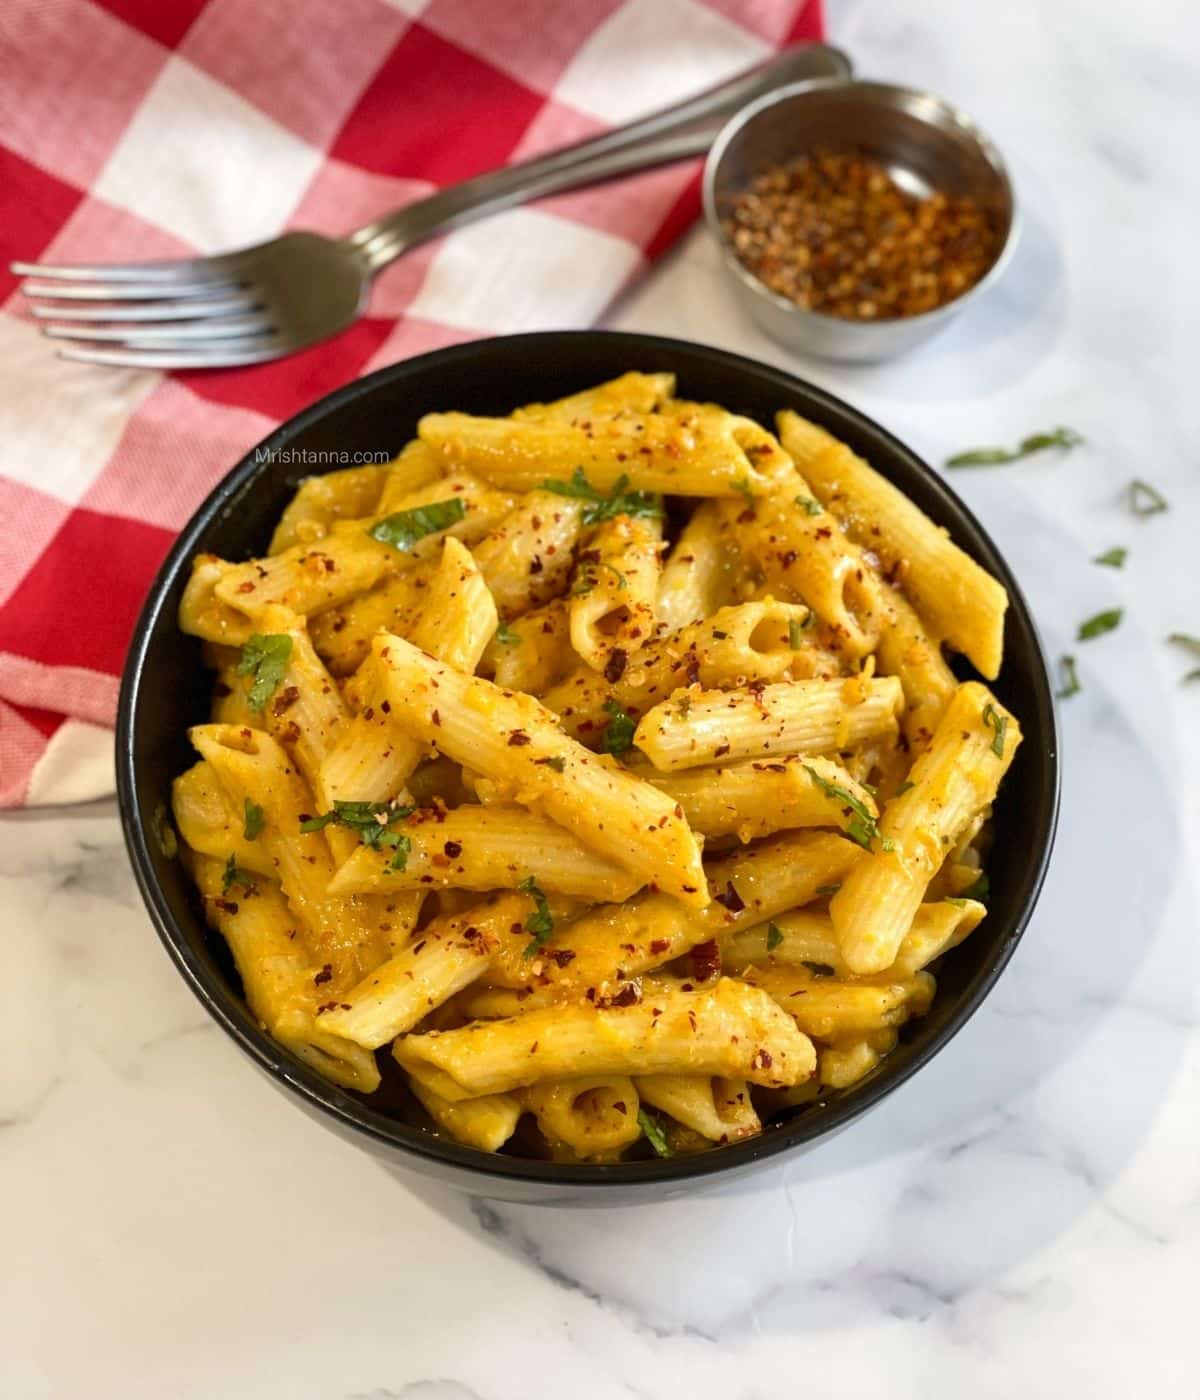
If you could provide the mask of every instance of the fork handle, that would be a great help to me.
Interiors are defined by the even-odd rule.
[[[711,89],[621,127],[533,159],[492,171],[446,188],[371,223],[349,235],[347,241],[361,252],[372,274],[416,244],[500,210],[558,192],[600,182],[638,170],[704,154],[726,120],[744,105],[773,89],[798,81],[846,78],[853,71],[849,60],[841,51],[821,43],[796,47]]]

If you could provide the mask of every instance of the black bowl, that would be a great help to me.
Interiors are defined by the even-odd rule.
[[[726,1178],[789,1149],[810,1146],[851,1122],[903,1083],[947,1043],[981,1003],[1012,954],[1038,896],[1051,850],[1058,805],[1057,739],[1049,678],[1035,626],[1011,572],[980,525],[937,475],[886,431],[828,394],[781,371],[720,350],[665,338],[608,332],[563,332],[483,340],[435,352],[379,371],[330,395],[282,426],[234,468],[193,516],[158,573],[137,626],[122,682],[117,731],[118,788],[125,837],[143,897],[169,954],[199,1000],[251,1059],[313,1116],[389,1163],[415,1169],[476,1193],[517,1201],[610,1203],[680,1193],[718,1174]],[[426,411],[453,409],[498,415],[523,402],[551,399],[632,369],[675,371],[682,396],[714,401],[769,425],[779,408],[793,407],[842,438],[892,480],[1008,589],[1004,671],[995,692],[1018,718],[1026,735],[995,810],[996,840],[989,862],[993,896],[988,918],[967,941],[943,960],[935,1005],[870,1078],[792,1113],[753,1139],[694,1156],[606,1165],[566,1165],[475,1151],[406,1122],[397,1085],[367,1099],[332,1086],[274,1043],[247,1012],[224,942],[209,932],[188,878],[160,835],[172,778],[193,761],[184,730],[207,717],[211,686],[196,640],[180,633],[175,618],[192,557],[203,550],[236,560],[261,552],[298,479],[314,469],[288,460],[288,449],[323,454],[329,470],[349,460],[337,454],[398,450]]]

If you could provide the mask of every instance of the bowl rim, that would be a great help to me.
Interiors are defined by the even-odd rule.
[[[850,76],[843,78],[818,78],[803,80],[769,91],[737,111],[720,129],[706,157],[702,177],[702,205],[706,225],[720,248],[724,268],[749,290],[782,311],[820,326],[862,329],[869,335],[871,327],[897,327],[930,328],[960,311],[997,282],[1013,258],[1020,235],[1022,220],[1014,182],[997,144],[966,111],[931,91],[876,80]],[[753,120],[767,109],[791,99],[829,90],[885,93],[918,99],[934,104],[970,136],[996,174],[1008,196],[1010,215],[1004,240],[984,275],[968,289],[941,305],[914,315],[862,320],[835,316],[803,307],[769,288],[741,261],[723,227],[717,208],[716,182],[718,169],[730,145]]]
[[[695,1181],[738,1172],[766,1158],[833,1135],[904,1084],[950,1043],[991,992],[1026,928],[1042,888],[1056,834],[1061,780],[1057,726],[1044,646],[1026,602],[1003,556],[975,516],[931,467],[875,421],[832,394],[783,370],[726,350],[674,338],[615,330],[536,332],[464,342],[388,366],[328,394],[283,423],[247,453],[211,491],[181,531],[156,574],[140,612],[122,674],[116,729],[117,788],[121,825],[138,887],[157,933],[179,973],[206,1010],[247,1055],[307,1109],[354,1138],[366,1137],[402,1158],[409,1155],[473,1174],[482,1190],[491,1179],[581,1190],[597,1199],[610,1188]],[[965,519],[1008,590],[1011,613],[1032,644],[1031,725],[1046,749],[1049,790],[1038,801],[1045,823],[1026,872],[1024,893],[994,957],[969,996],[961,997],[936,1035],[891,1072],[872,1077],[857,1091],[751,1138],[685,1157],[599,1164],[555,1163],[483,1152],[407,1124],[370,1108],[367,1102],[321,1078],[260,1029],[190,944],[155,874],[150,845],[154,841],[153,814],[138,805],[134,751],[135,725],[147,650],[176,578],[188,567],[202,537],[228,504],[280,449],[322,417],[419,370],[448,368],[487,345],[520,361],[522,349],[584,339],[611,345],[614,366],[654,362],[655,354],[684,354],[722,371],[769,382],[784,404],[799,392],[837,416],[847,416],[872,432],[922,476],[943,507]]]

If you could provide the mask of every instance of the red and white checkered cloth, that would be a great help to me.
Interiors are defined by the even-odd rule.
[[[735,74],[789,42],[821,36],[820,0],[2,0],[0,13],[0,499],[0,807],[87,799],[112,791],[111,734],[121,665],[141,599],[174,534],[228,467],[284,418],[349,379],[419,352],[485,334],[590,324],[697,213],[697,163],[665,168],[502,214],[413,251],[379,276],[366,317],[337,338],[271,366],[169,376],[64,363],[37,331],[6,267],[10,259],[103,262],[208,253],[247,244],[294,226],[339,234],[443,185],[603,130]]]

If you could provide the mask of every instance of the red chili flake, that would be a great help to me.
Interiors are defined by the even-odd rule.
[[[538,1049],[539,1041],[535,1040],[532,1044],[529,1052],[532,1056]]]
[[[655,939],[650,943],[649,948],[650,954],[656,956],[666,952],[670,946],[669,940],[663,939]]]
[[[217,897],[213,899],[214,906],[223,912],[232,915],[237,915],[239,908],[238,903],[221,897]]]
[[[438,710],[434,709],[431,716],[431,722],[436,727],[441,727],[440,715]]]
[[[373,720],[375,714],[373,707],[368,707],[363,713],[363,717],[368,721]]]
[[[585,996],[588,1001],[594,1003],[596,1002],[596,991],[595,987],[589,987],[586,991]]]
[[[314,985],[321,985],[332,980],[333,973],[331,965],[327,963],[322,968],[314,977]]]
[[[466,941],[471,942],[479,940],[482,936],[481,932],[476,926],[471,926],[464,930],[463,936]]]
[[[385,699],[381,702],[380,709],[385,714],[391,714],[390,700]]]
[[[718,945],[715,940],[709,940],[692,948],[690,958],[693,975],[697,981],[704,982],[718,976],[721,970],[721,959]]]
[[[316,1013],[318,1016],[338,1008],[339,1003],[332,1001],[318,1006]]]
[[[456,859],[461,855],[462,849],[461,843],[456,841],[447,841],[444,845],[444,854],[452,859]]]
[[[278,693],[272,704],[272,713],[277,717],[282,716],[299,698],[300,693],[298,688],[294,686],[288,686]]]
[[[623,1115],[627,1115],[628,1111],[626,1103],[623,1101],[615,1101],[612,1106],[615,1111],[619,1111]]]
[[[681,990],[689,992],[694,990],[694,984],[690,982],[683,982],[681,985]]]
[[[700,684],[700,662],[698,657],[693,651],[686,659],[686,674],[690,684]]]
[[[256,585],[251,581],[243,581],[238,587],[236,591],[240,594],[246,594],[255,591]]]
[[[687,1014],[692,1032],[695,1033],[697,1029],[697,1019],[694,1012],[690,1008]]]
[[[731,751],[731,745],[728,741],[714,749],[714,758],[719,758],[727,754]]]
[[[301,731],[299,725],[294,721],[288,721],[279,732],[278,737],[281,742],[288,743],[296,743],[301,737]]]
[[[831,538],[832,534],[832,529],[828,526],[823,526],[816,529],[814,533],[815,537],[819,539],[824,539]]]
[[[756,513],[754,509],[747,507],[737,516],[737,523],[743,524],[753,522],[756,518]]]
[[[576,951],[568,949],[561,949],[551,952],[549,955],[560,969],[564,968],[572,962],[576,956]]]
[[[531,559],[528,572],[532,575],[537,575],[543,573],[543,563],[540,555],[534,555]]]
[[[611,685],[619,681],[624,673],[627,664],[628,654],[624,648],[614,648],[607,659],[604,669],[604,677]]]
[[[772,1065],[773,1059],[770,1053],[764,1048],[760,1048],[756,1053],[751,1062],[752,1068],[761,1069],[767,1069]]]
[[[626,1007],[637,1003],[641,999],[638,990],[633,983],[626,983],[609,1001],[609,1005],[616,1007]]]
[[[731,881],[729,881],[724,892],[715,896],[715,900],[731,912],[737,914],[746,908],[745,902],[736,890]]]
[[[511,732],[507,741],[508,746],[520,747],[529,745],[532,741],[528,733],[520,729]]]

